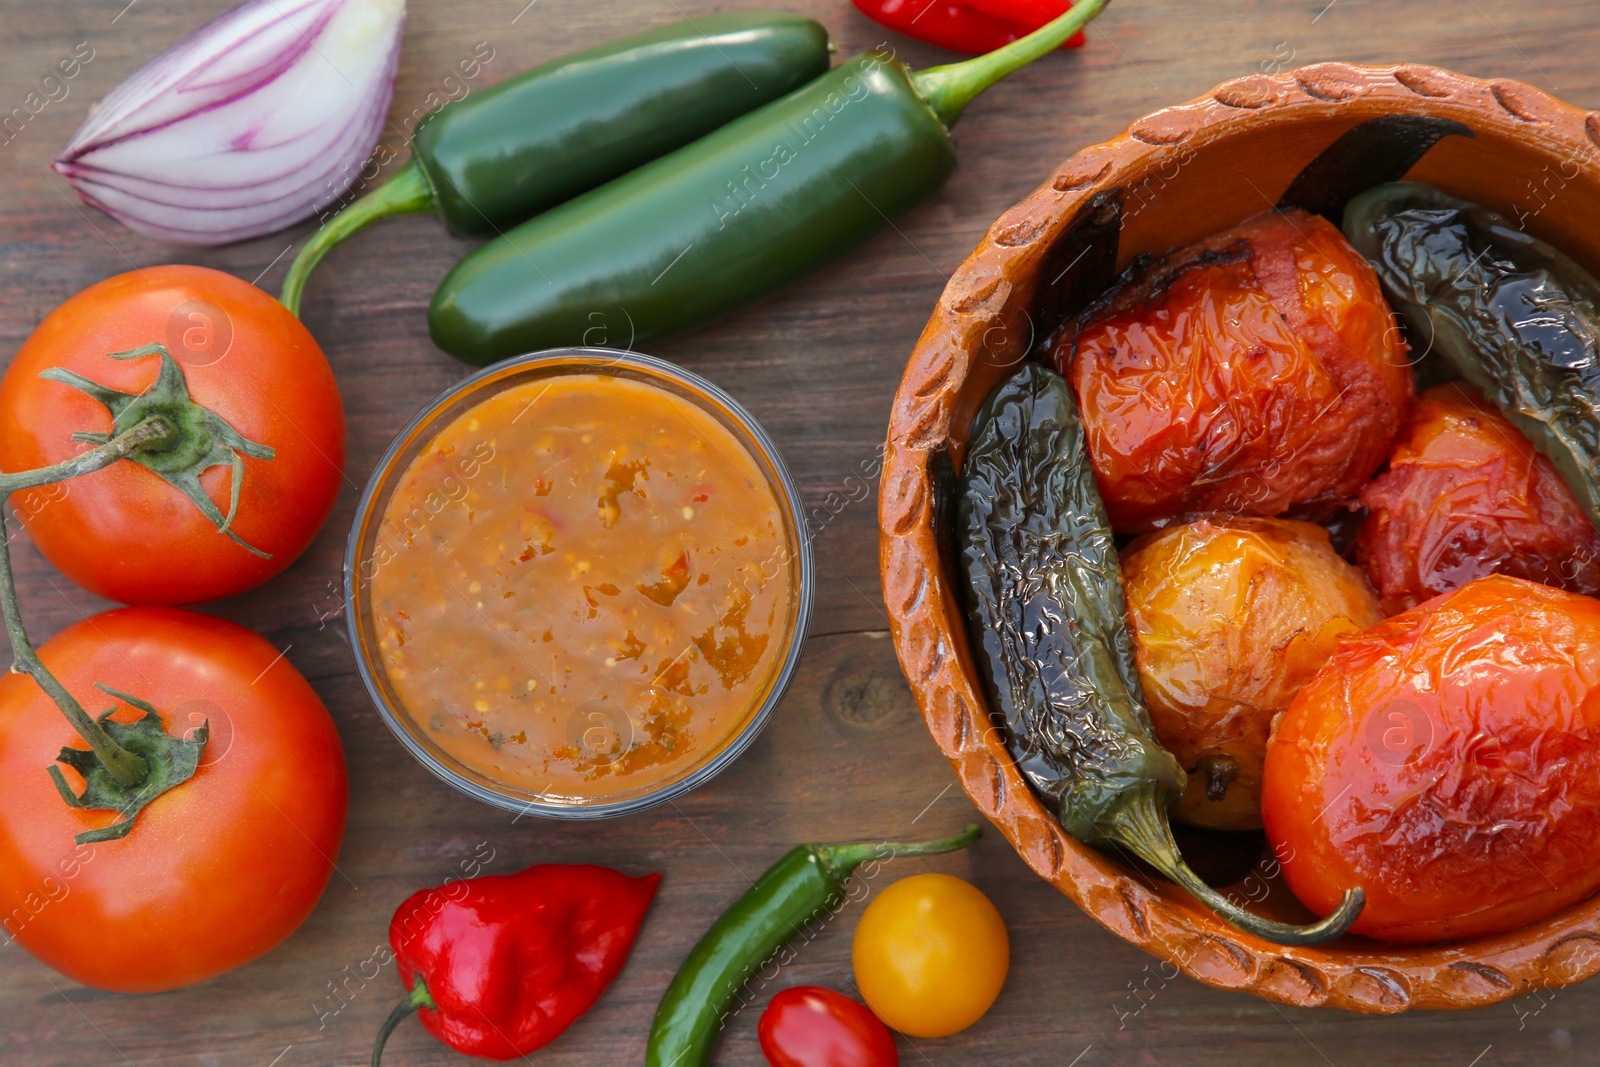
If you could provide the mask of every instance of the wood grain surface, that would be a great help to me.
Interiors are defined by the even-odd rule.
[[[1227,78],[1325,60],[1432,63],[1478,76],[1522,79],[1582,107],[1600,107],[1600,23],[1585,0],[1506,5],[1479,0],[1215,0],[1117,0],[1079,52],[1049,57],[972,105],[955,135],[962,167],[941,198],[821,275],[724,323],[650,348],[713,379],[742,399],[779,442],[812,507],[822,583],[801,677],[764,735],[734,768],[673,805],[606,824],[570,826],[513,818],[458,795],[417,766],[387,731],[359,685],[338,609],[339,559],[360,486],[393,433],[430,397],[466,372],[429,342],[424,311],[433,285],[467,247],[426,216],[387,222],[334,252],[314,280],[304,314],[341,378],[350,424],[349,481],[327,528],[306,556],[264,589],[206,609],[250,626],[277,644],[318,689],[344,734],[354,792],[349,830],[329,892],[304,929],[262,960],[197,988],[142,998],[103,993],[67,982],[10,944],[0,948],[0,1066],[152,1064],[204,1067],[325,1067],[366,1063],[373,1034],[401,990],[392,968],[365,980],[394,906],[491,851],[490,872],[509,872],[536,861],[592,861],[666,877],[629,967],[596,1009],[530,1064],[638,1064],[654,1006],[676,966],[714,917],[793,842],[942,834],[976,815],[922,727],[883,630],[873,497],[855,488],[875,474],[884,423],[904,361],[946,279],[993,220],[1079,147],[1111,136],[1145,112],[1198,95]],[[992,834],[965,855],[889,864],[877,882],[932,868],[971,878],[997,902],[1011,929],[1014,964],[1002,999],[973,1029],[942,1041],[901,1041],[902,1063],[1100,1065],[1391,1064],[1449,1067],[1594,1063],[1600,1034],[1600,984],[1535,995],[1482,1011],[1380,1018],[1286,1008],[1211,990],[1173,973],[1084,918]],[[307,229],[202,253],[146,241],[80,204],[47,164],[93,102],[150,56],[226,6],[228,0],[0,0],[0,114],[18,106],[57,60],[87,41],[95,55],[69,89],[0,146],[0,351],[6,360],[49,309],[90,283],[139,265],[202,262],[273,289]],[[479,84],[640,27],[744,3],[674,0],[412,0],[393,117],[407,117],[482,43],[495,53]],[[727,1025],[716,1063],[760,1066],[754,1022],[773,989],[813,981],[849,991],[852,903]],[[63,580],[21,537],[16,548],[23,607],[36,640],[106,606]],[[792,3],[825,23],[845,55],[887,39],[843,0]],[[384,1062],[396,1066],[467,1063],[409,1023],[396,1033]],[[948,60],[949,55],[894,37],[897,52],[918,67]]]

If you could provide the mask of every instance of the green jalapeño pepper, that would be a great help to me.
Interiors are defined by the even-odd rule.
[[[314,235],[296,258],[285,281],[282,302],[297,315],[307,277],[333,246],[376,220],[393,215],[434,211],[457,234],[496,233],[693,141],[745,113],[802,86],[829,69],[827,30],[811,19],[785,13],[752,11],[715,14],[675,23],[543,64],[446,106],[418,126],[408,163],[376,190],[348,207]]]
[[[1182,859],[1170,827],[1167,808],[1182,794],[1187,779],[1179,762],[1157,742],[1139,680],[1116,546],[1096,482],[1079,413],[1068,382],[1043,366],[1028,364],[993,390],[978,414],[959,484],[957,531],[966,583],[963,590],[991,705],[1004,720],[1008,748],[1025,780],[1068,832],[1087,845],[1130,851],[1242,930],[1271,942],[1309,946],[1343,935],[1365,904],[1363,889],[1351,889],[1333,914],[1310,926],[1293,926],[1256,915],[1207,885]]]
[[[892,56],[872,52],[848,60],[825,75],[694,143],[523,224],[469,254],[449,274],[434,296],[428,318],[435,343],[461,360],[482,365],[532,350],[582,344],[624,347],[711,321],[805,276],[862,243],[938,192],[956,168],[956,154],[949,132],[971,100],[1011,72],[1053,51],[1101,11],[1107,0],[1087,0],[1034,34],[968,62],[914,73]]]
[[[654,1020],[646,1050],[646,1067],[701,1067],[708,1062],[712,1046],[739,992],[763,964],[775,958],[789,941],[810,927],[811,935],[846,898],[846,884],[855,869],[868,861],[886,861],[897,857],[934,855],[962,848],[981,837],[979,826],[969,825],[962,833],[942,840],[907,844],[879,843],[797,846],[771,867],[752,886],[710,929],[688,956],[663,997]]]

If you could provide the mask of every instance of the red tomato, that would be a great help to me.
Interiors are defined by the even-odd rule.
[[[1361,525],[1355,549],[1390,613],[1396,613],[1490,573],[1504,573],[1591,596],[1600,593],[1600,535],[1556,469],[1504,416],[1469,385],[1458,382],[1428,390],[1419,401],[1390,458],[1388,470],[1363,489],[1360,499],[1369,512]]]
[[[188,735],[209,718],[211,738],[195,776],[151,801],[123,839],[77,846],[74,835],[120,820],[120,813],[68,808],[46,772],[62,746],[87,748],[30,676],[0,675],[0,780],[5,782],[5,802],[0,807],[0,925],[31,954],[75,981],[119,992],[156,992],[199,982],[241,965],[281,943],[310,914],[329,880],[345,828],[349,790],[342,748],[334,723],[309,685],[269,642],[233,623],[177,609],[140,607],[106,612],[72,626],[41,647],[41,659],[66,688],[96,715],[114,700],[92,687],[96,681],[154,704],[172,735]],[[114,718],[130,722],[141,714],[123,705]],[[62,768],[75,791],[83,786],[76,771]]]
[[[1496,574],[1346,638],[1280,718],[1268,748],[1262,790],[1264,828],[1295,895],[1316,914],[1328,914],[1348,887],[1363,886],[1368,900],[1352,931],[1385,941],[1421,942],[1478,937],[1514,930],[1555,913],[1600,889],[1600,601]]]
[[[193,502],[149,470],[127,461],[49,489],[17,494],[12,503],[43,554],[73,581],[100,596],[135,604],[191,604],[243,592],[279,573],[307,547],[330,513],[343,476],[345,439],[342,403],[331,369],[316,342],[298,320],[268,294],[227,274],[199,267],[159,266],[112,277],[74,296],[48,315],[19,351],[0,384],[0,469],[15,473],[68,459],[91,446],[71,440],[75,431],[107,432],[112,420],[104,405],[73,387],[39,377],[46,368],[61,367],[123,392],[140,393],[154,381],[160,359],[112,360],[107,354],[163,342],[179,362],[194,400],[218,415],[246,438],[275,449],[273,460],[244,458],[241,503],[232,529],[241,539],[272,556],[263,560],[219,533]],[[232,473],[220,465],[201,475],[202,485],[224,515],[228,511]]]
[[[833,990],[815,986],[797,986],[782,991],[773,997],[759,1022],[758,1035],[762,1049],[771,1067],[896,1067],[899,1061],[895,1043],[886,1026],[863,1005]]]
[[[1414,397],[1414,376],[1374,270],[1333,225],[1320,217],[1295,210],[1267,213],[1130,271],[1076,326],[1065,331],[1051,358],[1076,391],[1101,492],[1113,526],[1123,533],[1146,532],[1184,514],[1212,511],[1274,517],[1295,508],[1317,515],[1344,506],[1382,463]]]

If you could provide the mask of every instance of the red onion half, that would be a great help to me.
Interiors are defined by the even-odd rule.
[[[198,29],[137,71],[94,109],[53,163],[84,200],[141,234],[191,245],[219,245],[276,232],[310,216],[342,196],[376,146],[392,96],[405,13],[405,0],[250,0]]]

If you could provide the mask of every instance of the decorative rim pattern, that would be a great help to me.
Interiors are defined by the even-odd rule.
[[[1600,113],[1584,112],[1520,82],[1478,80],[1428,66],[1369,67],[1328,62],[1275,75],[1253,75],[1226,82],[1204,97],[1144,116],[1115,139],[1080,150],[1028,197],[1002,215],[949,282],[907,366],[891,413],[880,497],[880,568],[895,648],[930,732],[973,801],[1034,869],[1108,930],[1207,984],[1298,1006],[1333,1006],[1366,1013],[1485,1006],[1539,989],[1570,985],[1600,971],[1600,895],[1551,918],[1505,935],[1445,946],[1387,946],[1360,940],[1315,948],[1289,948],[1257,940],[1231,927],[1172,887],[1153,886],[1110,856],[1073,840],[1033,797],[989,721],[951,589],[941,569],[930,464],[935,451],[963,437],[971,408],[956,409],[979,352],[994,351],[996,334],[1016,329],[1018,305],[1031,304],[1036,275],[1050,247],[1093,197],[1114,187],[1132,188],[1156,173],[1171,145],[1201,148],[1241,128],[1333,117],[1352,122],[1403,112],[1453,119],[1565,151],[1553,158],[1576,160],[1585,183],[1600,187]]]

